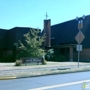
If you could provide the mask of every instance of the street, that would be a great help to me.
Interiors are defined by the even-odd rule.
[[[61,74],[55,75],[43,76],[39,77],[25,78],[18,79],[6,80],[1,80],[0,83],[0,90],[90,90],[90,72],[79,72],[77,73]]]

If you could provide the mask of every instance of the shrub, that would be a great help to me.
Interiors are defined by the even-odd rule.
[[[48,64],[46,63],[48,62],[44,59],[42,63],[44,65]]]
[[[65,56],[61,55],[54,55],[52,59],[56,61],[63,62],[61,61],[65,61]]]
[[[42,65],[46,65],[47,63],[46,59],[45,61],[45,56],[43,54],[42,59]]]
[[[47,61],[45,59],[44,62],[45,66],[47,63]]]
[[[16,60],[15,65],[16,66],[21,66],[22,62],[21,60]]]
[[[31,31],[25,34],[24,35],[24,39],[25,43],[23,43],[20,41],[19,40],[20,47],[19,45],[18,50],[21,52],[17,53],[16,58],[19,59],[22,57],[40,57],[44,55],[45,53],[45,51],[43,47],[41,46],[43,46],[43,42],[44,42],[46,37],[45,34],[41,36],[39,34],[41,33],[40,30],[32,30],[34,29],[30,30]]]
[[[58,51],[54,51],[53,49],[49,49],[46,54],[45,57],[46,60],[51,61],[59,61],[60,62],[65,61],[65,56],[60,54],[60,52]]]
[[[54,53],[54,50],[53,49],[49,49],[46,54],[45,57],[46,60],[51,61],[52,61]]]

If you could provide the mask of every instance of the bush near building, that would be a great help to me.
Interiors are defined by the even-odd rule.
[[[23,44],[20,40],[19,42],[20,46],[18,48],[17,52],[19,51],[19,54],[18,52],[16,56],[17,59],[28,57],[30,58],[34,57],[32,58],[36,57],[34,58],[41,57],[44,55],[45,55],[45,51],[43,47],[41,46],[43,46],[43,42],[44,42],[46,36],[45,35],[45,34],[41,36],[40,34],[39,36],[40,30],[36,30],[32,29],[33,30],[29,30],[31,31],[27,33],[25,35],[24,33],[25,40],[25,44]],[[46,62],[45,61],[45,63],[46,63]]]
[[[61,53],[57,51],[59,50],[49,49],[46,54],[45,57],[46,60],[51,61],[56,61],[60,62],[65,61],[65,56],[60,54]]]

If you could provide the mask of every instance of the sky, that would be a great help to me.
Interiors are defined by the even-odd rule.
[[[0,28],[5,29],[9,29],[15,27],[29,27],[43,29],[43,20],[46,19],[46,11],[48,15],[48,19],[51,19],[51,25],[53,25],[64,22],[74,19],[78,16],[78,17],[82,17],[84,15],[90,15],[90,0],[0,0]]]

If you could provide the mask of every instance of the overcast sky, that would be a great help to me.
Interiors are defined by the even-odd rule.
[[[90,13],[90,0],[0,0],[0,28],[9,29],[17,26],[22,27],[27,27],[38,28],[43,29],[43,21],[46,17],[45,18],[46,11],[48,14],[48,19],[51,19],[51,25],[57,24],[60,23],[73,19],[75,19],[77,16],[80,17],[84,15],[89,15]]]

